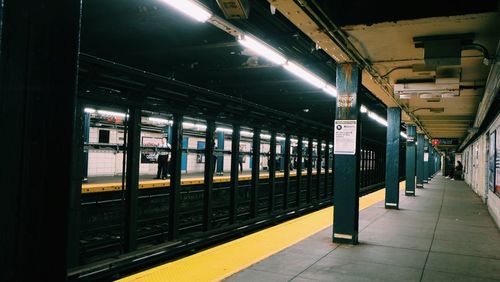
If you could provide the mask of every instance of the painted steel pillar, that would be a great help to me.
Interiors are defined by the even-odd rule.
[[[276,132],[272,130],[271,135],[270,143],[270,147],[269,154],[270,152],[269,169],[269,204],[268,209],[269,213],[273,213],[274,211],[275,201],[276,173]]]
[[[428,166],[429,160],[429,138],[428,140],[425,136],[424,141],[424,150],[423,163],[424,161],[423,170],[423,183],[428,183],[429,177],[429,164]]]
[[[334,187],[339,188],[335,190],[334,205],[333,242],[354,244],[358,244],[359,212],[359,160],[360,142],[359,105],[357,97],[357,93],[361,80],[361,71],[356,64],[349,63],[337,65],[336,84],[338,93],[334,126]]]
[[[134,251],[137,247],[137,224],[139,177],[140,156],[141,122],[141,109],[138,107],[134,107],[129,110],[128,133],[126,137],[127,139],[126,184],[126,189],[125,228],[124,238],[125,240],[125,252],[129,252]]]
[[[173,240],[177,239],[178,236],[179,226],[180,192],[181,186],[181,166],[182,150],[183,114],[174,114],[173,118],[172,137],[172,150],[170,166],[172,166],[171,171],[170,185],[169,192],[169,196],[168,239]]]
[[[231,173],[230,184],[230,195],[229,214],[229,218],[230,224],[234,224],[237,219],[237,194],[239,174],[239,160],[240,154],[239,150],[240,142],[240,125],[236,124],[233,124],[232,140],[231,153],[232,154],[231,161],[231,170],[230,175]]]
[[[428,171],[429,173],[428,178],[429,182],[433,177],[433,173],[434,173],[433,169],[434,157],[434,149],[432,145],[429,145],[429,157],[428,166],[429,166]]]
[[[417,135],[417,144],[416,165],[416,173],[417,177],[416,184],[416,188],[423,188],[423,176],[424,170],[423,168],[424,164],[423,160],[424,152],[424,135],[419,133]]]
[[[281,155],[280,160],[280,166],[279,170],[282,171],[284,171],[285,163],[285,147],[286,149],[285,142],[287,141],[283,140],[280,140],[280,151]]]
[[[224,164],[224,132],[222,131],[218,132],[217,133],[217,149],[215,155],[216,153],[217,159],[217,165],[216,163],[217,168],[216,169],[217,175],[221,175],[223,174]]]
[[[296,206],[300,208],[301,202],[300,203],[301,196],[301,192],[302,184],[301,186],[302,178],[302,172],[303,144],[303,140],[302,136],[298,136],[297,151],[296,173],[296,192],[295,196],[296,200]]]
[[[214,163],[213,157],[214,153],[214,142],[215,124],[214,120],[207,120],[207,125],[205,135],[205,150],[204,154],[205,158],[204,171],[204,197],[203,220],[203,231],[207,231],[211,228],[213,209],[212,202],[213,204],[213,189]]]
[[[76,220],[75,211],[81,203],[81,150],[74,144],[81,143],[81,124],[76,124],[77,106],[77,73],[80,32],[81,1],[73,0],[2,0],[0,6],[0,125],[2,153],[0,175],[0,185],[2,192],[0,199],[0,222],[1,226],[0,245],[0,281],[66,281],[68,264],[73,266],[78,259],[78,251],[72,244],[78,244],[78,234],[74,234],[70,220]]]
[[[284,167],[283,198],[283,209],[287,209],[289,205],[288,200],[289,193],[290,189],[290,157],[291,141],[291,137],[289,133],[286,133],[284,158],[284,163],[285,163]]]
[[[258,192],[260,173],[260,145],[261,141],[260,134],[261,130],[258,128],[254,128],[253,137],[252,150],[253,154],[252,155],[251,186],[250,199],[251,197],[250,206],[250,216],[253,218],[257,216],[258,210]]]
[[[407,127],[406,153],[406,170],[405,193],[406,196],[415,196],[415,188],[416,156],[416,145],[415,147],[416,139],[416,126],[410,123]]]
[[[83,131],[84,147],[82,159],[83,163],[82,168],[82,181],[86,182],[88,177],[88,163],[89,153],[88,149],[85,149],[85,144],[89,144],[90,130],[90,114],[88,113],[84,113],[83,118]]]
[[[400,138],[401,114],[400,108],[387,108],[387,120],[388,124],[387,131],[386,163],[385,183],[386,185],[385,204],[385,208],[394,209],[399,209],[399,182]]]

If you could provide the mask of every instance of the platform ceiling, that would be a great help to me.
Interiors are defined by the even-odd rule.
[[[280,67],[271,64],[242,48],[232,36],[207,23],[199,23],[187,18],[159,0],[84,0],[83,5],[81,46],[82,52],[217,91],[330,125],[333,120],[334,98],[309,86]],[[331,21],[339,25],[363,56],[383,75],[395,67],[423,63],[423,49],[415,49],[412,38],[418,36],[464,33],[475,33],[474,41],[484,45],[491,54],[495,54],[500,32],[500,25],[497,1],[422,1],[410,9],[406,8],[407,3],[384,5],[379,1],[312,1],[320,6]],[[227,20],[239,28],[258,37],[319,75],[324,79],[334,84],[336,61],[325,51],[317,46],[311,36],[301,31],[300,24],[281,12],[278,4],[285,0],[252,0],[249,20]],[[473,50],[462,52],[461,81],[465,86],[458,97],[444,99],[430,104],[425,99],[415,98],[401,100],[421,121],[432,137],[464,138],[471,124],[481,98],[489,68],[481,63],[481,54]],[[403,69],[392,72],[387,78],[391,84],[403,80],[433,80],[432,72],[426,76],[408,69]],[[383,115],[386,107],[369,94],[373,90],[368,87],[362,89],[363,103]],[[200,1],[218,15],[223,15],[215,0]],[[422,108],[429,108],[444,108],[444,112],[436,114]],[[270,3],[279,7],[276,13],[271,13]]]

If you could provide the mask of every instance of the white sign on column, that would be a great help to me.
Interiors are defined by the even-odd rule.
[[[356,152],[356,148],[357,120],[335,120],[334,125],[334,154],[347,155],[354,155]]]

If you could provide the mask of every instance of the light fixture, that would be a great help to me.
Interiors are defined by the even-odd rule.
[[[206,130],[207,126],[202,124],[195,124],[195,128],[200,131],[202,131]]]
[[[368,109],[363,105],[361,105],[360,108],[360,112],[363,113],[367,113],[368,111]]]
[[[242,130],[241,132],[240,130],[240,135],[243,136],[249,137],[253,137],[253,133],[249,131]]]
[[[260,134],[260,137],[263,139],[267,139],[265,140],[270,139],[271,139],[271,135],[267,134]]]
[[[402,132],[400,132],[400,136],[404,138],[404,139],[408,139],[406,138],[408,137],[406,133]]]
[[[97,113],[105,116],[110,116],[121,117],[125,117],[128,116],[124,113],[110,111],[104,110],[98,110]]]
[[[84,108],[84,112],[90,114],[97,112],[96,111],[96,110],[92,108]]]
[[[372,112],[368,112],[368,116],[372,119],[385,126],[388,126],[388,124],[386,120],[376,114]]]
[[[310,84],[316,87],[321,89],[326,88],[326,82],[311,72],[299,65],[290,61],[288,61],[285,65],[284,63],[284,68],[298,77],[304,80]]]
[[[219,127],[217,127],[216,130],[216,132],[220,132],[231,133],[233,132],[233,130],[229,128]]]
[[[281,136],[276,136],[276,140],[281,141],[287,140],[286,139],[286,138]]]
[[[182,124],[183,128],[187,128],[186,129],[195,127],[195,124],[190,122],[183,122]]]
[[[154,123],[167,124],[171,123],[171,121],[166,119],[161,118],[149,117],[148,120]]]
[[[337,89],[334,87],[328,84],[322,89],[326,92],[326,93],[334,97],[337,97]]]
[[[261,42],[247,35],[242,35],[238,40],[239,43],[248,48],[259,55],[276,64],[281,65],[285,64],[287,60],[284,56],[280,54],[272,48]]]
[[[189,0],[162,0],[162,1],[181,12],[200,22],[205,22],[212,17],[212,13],[204,7],[195,1]]]

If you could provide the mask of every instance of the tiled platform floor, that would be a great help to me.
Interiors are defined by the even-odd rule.
[[[360,212],[360,221],[359,246],[331,244],[331,227],[324,230],[228,278],[227,281],[500,281],[500,232],[490,217],[485,205],[481,201],[463,181],[453,181],[438,175],[423,189],[417,189],[415,198],[404,196],[404,190],[400,197],[400,210],[385,210],[382,202]]]

